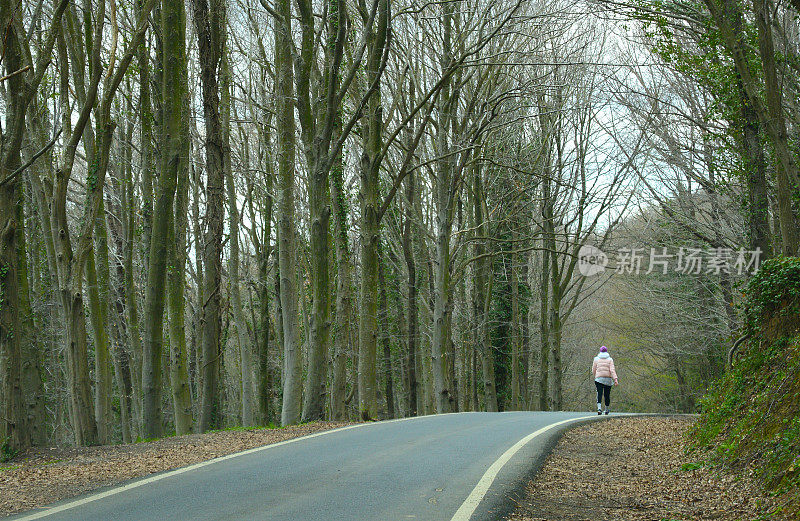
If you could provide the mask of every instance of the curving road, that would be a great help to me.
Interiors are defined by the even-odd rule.
[[[253,450],[179,470],[156,475],[123,486],[12,517],[17,520],[82,521],[280,520],[285,521],[390,521],[397,520],[456,521],[491,519],[510,506],[509,496],[541,463],[562,431],[578,422],[598,418],[584,413],[509,412],[505,413],[466,413],[423,417],[355,426]]]

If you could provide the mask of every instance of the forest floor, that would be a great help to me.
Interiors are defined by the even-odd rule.
[[[697,462],[697,456],[685,453],[688,440],[686,433],[693,420],[689,417],[612,418],[608,421],[596,422],[570,430],[563,436],[534,481],[529,482],[523,498],[509,521],[581,521],[585,520],[646,521],[700,520],[730,521],[769,519],[775,521],[789,518],[767,515],[774,507],[774,502],[751,477],[721,470],[713,470]]]
[[[95,489],[111,486],[130,480],[212,459],[218,457],[323,431],[351,425],[345,422],[315,422],[286,428],[233,430],[169,437],[150,442],[105,446],[74,448],[40,448],[32,449],[5,463],[0,464],[0,517],[43,506],[64,499],[84,494]]]

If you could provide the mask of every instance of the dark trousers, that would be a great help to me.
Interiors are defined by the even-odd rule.
[[[605,397],[605,405],[608,407],[610,404],[610,392],[612,386],[603,384],[599,382],[595,381],[596,388],[597,392],[597,403],[602,403],[602,398]]]

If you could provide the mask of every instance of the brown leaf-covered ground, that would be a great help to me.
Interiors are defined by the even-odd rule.
[[[79,448],[40,448],[31,450],[6,463],[0,464],[0,517],[42,506],[63,499],[77,496],[98,488],[105,487],[158,472],[170,470],[233,453],[348,425],[346,422],[316,422],[279,429],[261,429],[226,431],[171,437],[145,443]]]
[[[625,521],[697,520],[736,521],[761,519],[782,520],[787,517],[763,517],[775,504],[751,478],[701,467],[694,470],[681,470],[693,467],[698,462],[685,452],[687,439],[685,434],[693,419],[685,417],[621,417],[594,423],[568,431],[561,440],[534,482],[529,482],[526,499],[521,502],[509,521],[553,521],[602,520]]]

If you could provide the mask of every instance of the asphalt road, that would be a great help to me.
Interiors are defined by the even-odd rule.
[[[461,507],[460,519],[488,520],[509,507],[509,496],[548,454],[559,433],[576,422],[570,422],[542,432],[520,447],[519,441],[551,424],[586,417],[586,413],[511,412],[507,413],[468,413],[421,417],[399,421],[373,423],[253,451],[183,472],[145,478],[143,485],[105,491],[105,496],[90,495],[11,518],[20,520],[38,518],[54,521],[178,521],[182,520],[383,521],[403,520],[450,521]],[[462,508],[468,497],[475,507]],[[472,492],[480,482],[486,490]],[[509,457],[516,443],[520,449]],[[75,506],[58,512],[70,503]]]

